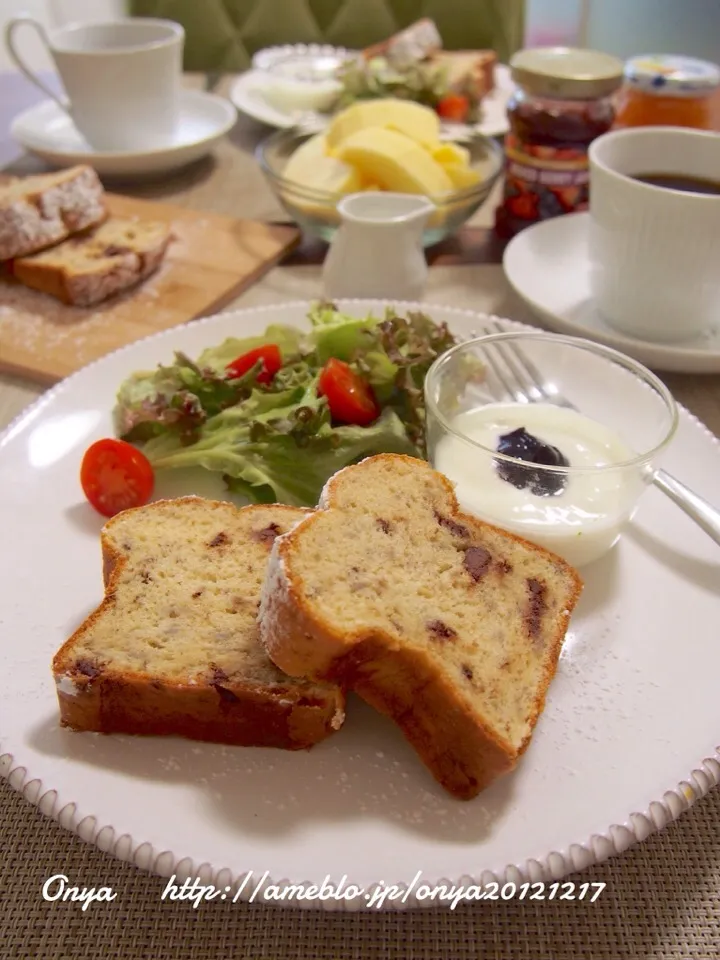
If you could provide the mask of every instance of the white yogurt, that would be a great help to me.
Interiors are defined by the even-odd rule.
[[[285,112],[302,111],[317,111],[322,112],[331,109],[342,90],[342,85],[335,76],[341,62],[337,57],[302,57],[290,58],[277,64],[266,78],[263,92],[266,99],[275,107]]]
[[[337,99],[342,88],[337,82],[332,80],[304,81],[281,77],[273,77],[268,80],[263,92],[265,99],[273,106],[282,112],[291,113],[299,111],[312,111],[323,112],[329,110]]]
[[[431,452],[434,467],[455,483],[457,495],[463,509],[554,551],[574,566],[581,566],[595,560],[613,546],[644,488],[641,468],[568,473],[565,488],[551,496],[537,495],[527,488],[519,489],[498,474],[493,456],[501,436],[522,427],[540,440],[558,448],[573,468],[607,467],[633,459],[635,455],[613,431],[575,411],[548,404],[488,404],[459,415],[450,423],[455,431],[489,450],[479,450],[456,436],[445,433]]]

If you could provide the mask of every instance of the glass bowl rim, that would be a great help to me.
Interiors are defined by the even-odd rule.
[[[276,130],[261,141],[255,148],[255,158],[266,176],[282,189],[306,199],[322,204],[330,205],[348,194],[316,190],[305,188],[275,172],[271,167],[266,156],[267,149],[276,143],[293,135],[310,137],[323,131],[323,127],[304,128],[297,126]],[[502,148],[494,139],[483,134],[474,134],[467,146],[480,143],[487,147],[494,163],[494,169],[476,185],[447,193],[426,195],[437,207],[465,200],[469,201],[486,197],[495,185],[502,174],[504,165],[504,156]]]
[[[426,434],[428,413],[432,413],[446,432],[472,447],[490,455],[494,459],[511,465],[529,467],[539,471],[564,475],[599,474],[645,466],[667,447],[675,435],[679,425],[679,408],[670,390],[655,374],[642,364],[620,351],[585,338],[573,337],[528,329],[492,333],[460,341],[436,359],[427,372],[424,384],[424,395],[426,411]],[[443,365],[453,356],[477,345],[516,339],[529,339],[559,343],[600,355],[622,367],[636,378],[653,388],[663,401],[671,422],[661,441],[647,451],[632,458],[616,463],[590,467],[531,464],[524,460],[500,453],[473,440],[463,433],[453,428],[447,418],[440,411],[431,394],[432,385],[439,379]]]

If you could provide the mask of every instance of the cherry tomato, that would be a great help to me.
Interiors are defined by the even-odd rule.
[[[445,119],[455,122],[464,122],[467,118],[470,106],[468,97],[458,94],[447,94],[438,103],[436,107],[437,113]]]
[[[144,505],[150,500],[154,486],[154,472],[146,456],[127,442],[112,438],[106,438],[93,443],[86,451],[81,464],[80,479],[84,494],[93,507],[102,515],[110,517],[126,509]]]
[[[370,384],[354,371],[349,365],[335,358],[330,358],[321,372],[318,383],[318,394],[326,397],[332,418],[339,422],[361,426],[366,426],[378,417],[380,410]]]
[[[257,383],[269,384],[282,366],[282,357],[279,347],[274,344],[267,344],[251,350],[237,358],[227,365],[226,370],[234,377],[241,377],[256,364],[258,360],[262,360],[263,366],[257,377]]]

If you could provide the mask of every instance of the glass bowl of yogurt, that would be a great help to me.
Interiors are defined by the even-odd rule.
[[[425,382],[427,448],[430,463],[453,482],[463,510],[551,550],[576,567],[586,566],[611,550],[635,512],[642,494],[651,482],[660,457],[676,433],[678,409],[668,388],[644,366],[610,348],[578,338],[524,331],[490,334],[457,345],[433,363]],[[529,364],[544,389],[536,390],[521,363]]]

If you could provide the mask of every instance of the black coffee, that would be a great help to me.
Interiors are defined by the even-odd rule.
[[[649,185],[686,192],[708,195],[720,195],[720,181],[681,174],[647,173],[634,175],[632,178],[638,181]]]

